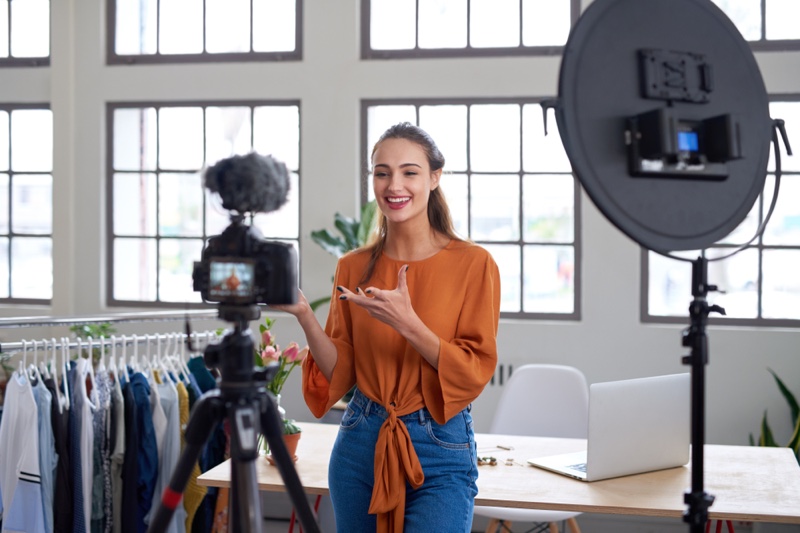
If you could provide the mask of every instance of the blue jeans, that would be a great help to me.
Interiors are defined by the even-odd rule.
[[[426,408],[398,418],[406,425],[425,476],[424,483],[416,490],[406,483],[405,533],[447,532],[470,533],[474,500],[477,493],[476,481],[478,476],[476,443],[474,439],[472,418],[468,407],[443,425],[436,423]],[[331,457],[329,469],[329,485],[338,533],[372,532],[376,531],[376,516],[368,513],[374,482],[374,453],[379,430],[387,416],[387,411],[380,405],[372,401],[356,389],[355,394],[345,410]]]

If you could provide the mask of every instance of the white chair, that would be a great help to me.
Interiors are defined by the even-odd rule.
[[[586,438],[588,419],[588,386],[584,375],[576,368],[562,365],[540,364],[528,364],[515,369],[503,389],[489,433],[515,435],[568,438]],[[491,518],[485,533],[493,533],[501,525],[509,532],[512,522],[548,523],[551,533],[558,533],[558,522],[566,521],[572,533],[581,533],[575,518],[581,513],[484,506],[475,506],[474,515]]]

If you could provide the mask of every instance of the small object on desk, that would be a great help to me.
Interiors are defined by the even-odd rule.
[[[487,457],[478,457],[478,466],[488,465],[492,466],[496,466],[497,464],[497,459],[494,457],[489,456]]]
[[[272,455],[273,454],[268,454],[267,453],[266,458],[270,465],[275,466],[275,460]],[[298,458],[295,454],[292,461],[296,463]]]

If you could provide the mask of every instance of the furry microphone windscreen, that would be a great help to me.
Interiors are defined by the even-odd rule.
[[[205,185],[210,191],[218,193],[222,201],[223,208],[241,213],[252,212],[271,212],[280,208],[286,201],[290,185],[289,172],[285,164],[269,156],[264,156],[254,152],[244,155],[236,155],[219,161],[205,171],[204,178]]]

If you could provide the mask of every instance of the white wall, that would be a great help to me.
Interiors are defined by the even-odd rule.
[[[359,122],[361,98],[424,97],[555,96],[560,59],[549,57],[367,61],[359,60],[359,2],[355,0],[305,0],[303,62],[257,64],[105,66],[104,0],[60,0],[52,3],[53,36],[51,68],[0,69],[0,102],[51,102],[55,117],[54,192],[54,240],[55,284],[52,308],[14,306],[0,308],[1,316],[59,315],[64,316],[104,312],[105,218],[105,102],[112,101],[285,98],[301,100],[301,181],[302,287],[309,296],[327,294],[334,260],[309,240],[309,231],[331,226],[334,212],[356,213],[358,198],[360,141]],[[528,362],[556,362],[578,366],[591,382],[683,371],[680,326],[647,325],[639,323],[639,247],[609,224],[585,196],[582,201],[583,264],[582,321],[574,322],[501,321],[499,340],[501,364],[518,366]],[[787,440],[789,412],[765,368],[773,368],[800,394],[800,330],[709,327],[710,363],[708,367],[707,440],[714,443],[746,444],[748,433],[756,431],[763,409],[768,409],[776,434]],[[800,53],[764,53],[756,55],[769,92],[800,92]],[[487,430],[499,387],[488,387],[474,408],[478,431]],[[0,341],[65,334],[58,330],[0,330]],[[280,317],[275,330],[283,342],[302,340],[300,331],[289,316]],[[291,414],[302,420],[312,419],[295,388],[284,399]],[[121,325],[121,332],[180,330],[178,324]],[[221,322],[196,323],[198,329],[221,327]]]

